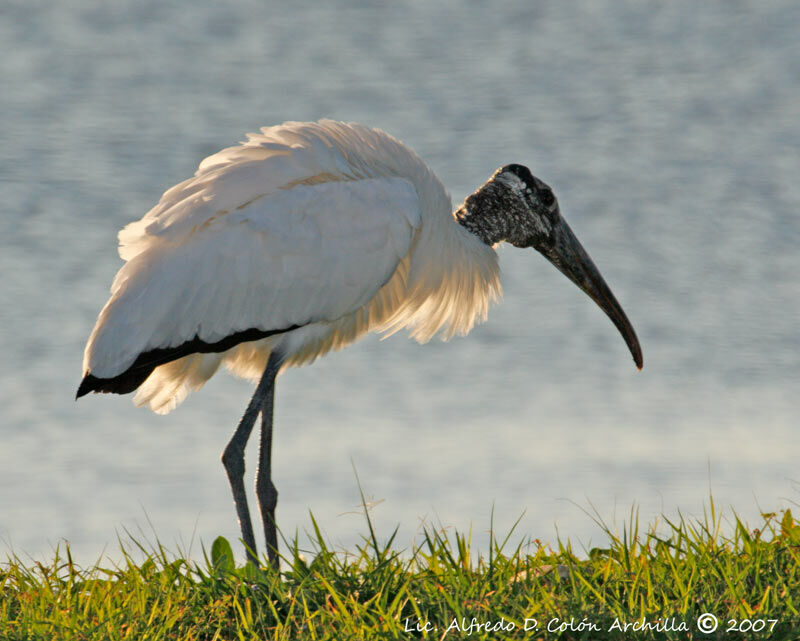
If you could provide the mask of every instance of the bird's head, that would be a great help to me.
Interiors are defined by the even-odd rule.
[[[550,187],[532,174],[526,166],[511,164],[498,169],[485,184],[467,198],[455,215],[462,225],[489,245],[504,241],[521,248],[532,247],[538,251],[600,306],[621,333],[639,370],[644,364],[638,339],[630,322],[597,268],[560,213],[558,202]]]

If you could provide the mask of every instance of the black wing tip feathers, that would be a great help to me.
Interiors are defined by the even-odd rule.
[[[96,377],[95,377],[90,374],[86,374],[82,380],[78,388],[75,399],[79,399],[95,389],[94,381],[97,381]]]
[[[155,367],[152,367],[143,371],[135,371],[128,370],[120,375],[112,378],[102,378],[96,377],[90,373],[85,375],[79,386],[76,395],[76,400],[92,392],[99,393],[107,393],[124,394],[132,392],[142,384]]]
[[[76,393],[76,400],[91,392],[100,393],[126,394],[135,391],[150,375],[156,367],[194,353],[218,353],[223,352],[243,342],[250,342],[297,329],[303,325],[293,325],[284,329],[268,330],[253,328],[236,332],[218,341],[210,343],[202,340],[197,336],[193,339],[175,347],[155,348],[139,354],[133,364],[120,374],[109,378],[99,378],[88,372],[83,378]]]

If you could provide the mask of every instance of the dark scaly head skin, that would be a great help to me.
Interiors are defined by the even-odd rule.
[[[517,247],[530,247],[535,245],[537,237],[542,242],[547,242],[547,238],[560,217],[558,202],[549,186],[531,174],[529,168],[516,164],[511,164],[498,169],[485,184],[468,197],[456,213],[456,217],[463,226],[490,245],[505,241]]]
[[[600,306],[618,329],[630,350],[637,368],[644,366],[641,348],[633,327],[597,268],[560,213],[558,202],[550,187],[532,174],[527,167],[512,163],[498,169],[485,184],[467,198],[455,214],[459,223],[491,247],[502,240],[520,248],[532,247],[538,251]]]

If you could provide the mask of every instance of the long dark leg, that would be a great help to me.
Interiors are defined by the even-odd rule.
[[[229,480],[240,525],[243,541],[247,549],[248,560],[258,566],[254,535],[244,485],[244,474],[245,470],[244,455],[245,447],[256,419],[264,404],[264,398],[268,396],[272,406],[272,400],[275,372],[271,372],[270,364],[274,356],[270,354],[270,360],[260,381],[236,430],[222,454],[222,462],[224,466]]]
[[[259,461],[255,487],[262,518],[268,555],[271,564],[277,569],[279,568],[277,536],[275,518],[275,509],[277,502],[278,494],[271,478],[271,463],[274,391],[274,381],[282,362],[281,356],[273,352],[270,356],[262,381],[268,378],[271,382],[264,396],[261,411],[262,420],[260,438]]]

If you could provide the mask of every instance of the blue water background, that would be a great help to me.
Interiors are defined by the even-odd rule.
[[[266,124],[331,117],[382,127],[412,146],[439,174],[457,204],[500,165],[520,161],[553,186],[566,217],[625,307],[644,345],[645,369],[637,374],[620,336],[593,303],[533,251],[500,249],[505,299],[469,337],[420,346],[400,334],[382,342],[374,335],[309,367],[288,372],[278,384],[274,476],[280,492],[278,522],[288,535],[310,528],[310,509],[333,542],[351,548],[365,532],[352,465],[371,500],[378,534],[386,536],[400,523],[399,541],[408,545],[424,523],[472,530],[484,550],[491,509],[502,532],[524,513],[517,533],[552,541],[557,534],[588,546],[604,539],[585,509],[621,524],[635,503],[644,522],[664,514],[700,515],[709,494],[756,524],[758,511],[790,507],[800,499],[798,404],[800,373],[800,6],[795,2],[473,2],[329,3],[74,1],[57,3],[10,0],[0,5],[0,190],[0,544],[6,549],[44,557],[64,538],[84,562],[114,551],[117,531],[153,528],[166,545],[239,537],[220,454],[251,393],[250,385],[222,373],[166,418],[132,406],[129,397],[94,396],[74,403],[84,344],[118,266],[116,231],[148,210],[166,188],[192,174],[200,159]]]

